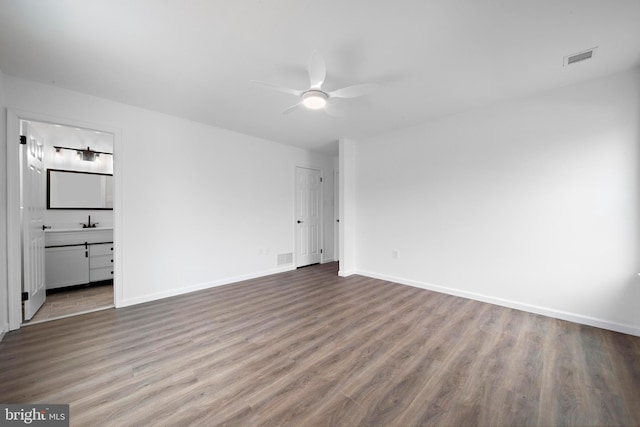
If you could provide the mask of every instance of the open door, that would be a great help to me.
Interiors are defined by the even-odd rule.
[[[46,299],[44,247],[45,175],[43,158],[44,148],[43,140],[31,126],[25,121],[21,121],[21,133],[24,137],[22,148],[21,213],[23,276],[22,288],[27,298],[24,302],[24,320],[30,320],[42,305]]]

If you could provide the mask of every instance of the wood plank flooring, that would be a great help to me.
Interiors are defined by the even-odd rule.
[[[71,426],[134,426],[236,425],[241,426],[415,426],[420,425],[463,426],[640,425],[640,338],[584,326],[470,300],[358,276],[338,278],[336,263],[316,266],[118,310],[113,309],[29,326],[7,334],[0,344],[0,403],[71,403]]]
[[[59,290],[55,292],[49,292],[45,302],[33,317],[29,323],[33,323],[67,316],[84,312],[92,311],[103,308],[114,306],[113,288],[113,284],[103,284],[80,287],[73,287],[69,289]]]

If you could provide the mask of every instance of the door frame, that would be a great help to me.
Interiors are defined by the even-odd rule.
[[[297,219],[297,204],[298,200],[297,183],[297,169],[300,168],[315,170],[320,172],[321,181],[320,190],[320,247],[322,251],[320,255],[320,264],[324,263],[324,185],[323,169],[317,166],[296,164],[293,169],[293,191],[294,195],[293,204],[293,218],[292,225],[294,230],[293,233],[293,264],[294,268],[297,268],[298,244],[298,229],[296,221]]]
[[[21,299],[22,285],[22,259],[20,234],[21,230],[20,209],[20,146],[19,141],[21,120],[34,121],[87,129],[113,134],[114,142],[113,150],[114,166],[114,264],[122,266],[122,159],[118,160],[121,155],[122,139],[120,130],[107,125],[83,122],[79,120],[62,118],[46,114],[30,112],[11,108],[6,109],[6,141],[7,225],[7,290],[9,325],[9,330],[15,330],[20,328],[22,324],[22,303]],[[122,267],[114,269],[114,303],[116,307],[121,306],[123,294],[122,285]]]

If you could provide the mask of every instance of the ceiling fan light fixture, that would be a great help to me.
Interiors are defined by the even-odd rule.
[[[366,95],[376,86],[372,84],[359,84],[345,87],[331,91],[326,91],[322,89],[326,75],[326,68],[324,60],[316,51],[312,56],[308,67],[309,81],[310,85],[308,90],[298,90],[280,86],[270,83],[252,80],[252,82],[269,87],[277,91],[293,95],[298,99],[297,103],[283,110],[281,114],[288,114],[303,107],[307,109],[316,110],[323,110],[335,117],[336,115],[332,104],[330,108],[324,109],[332,98],[354,98]]]
[[[305,107],[309,109],[316,110],[324,108],[327,102],[328,97],[326,93],[318,90],[310,90],[302,94],[302,103]]]

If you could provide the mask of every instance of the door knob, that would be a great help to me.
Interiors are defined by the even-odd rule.
[[[300,220],[297,220],[298,225],[299,224],[304,222]]]

